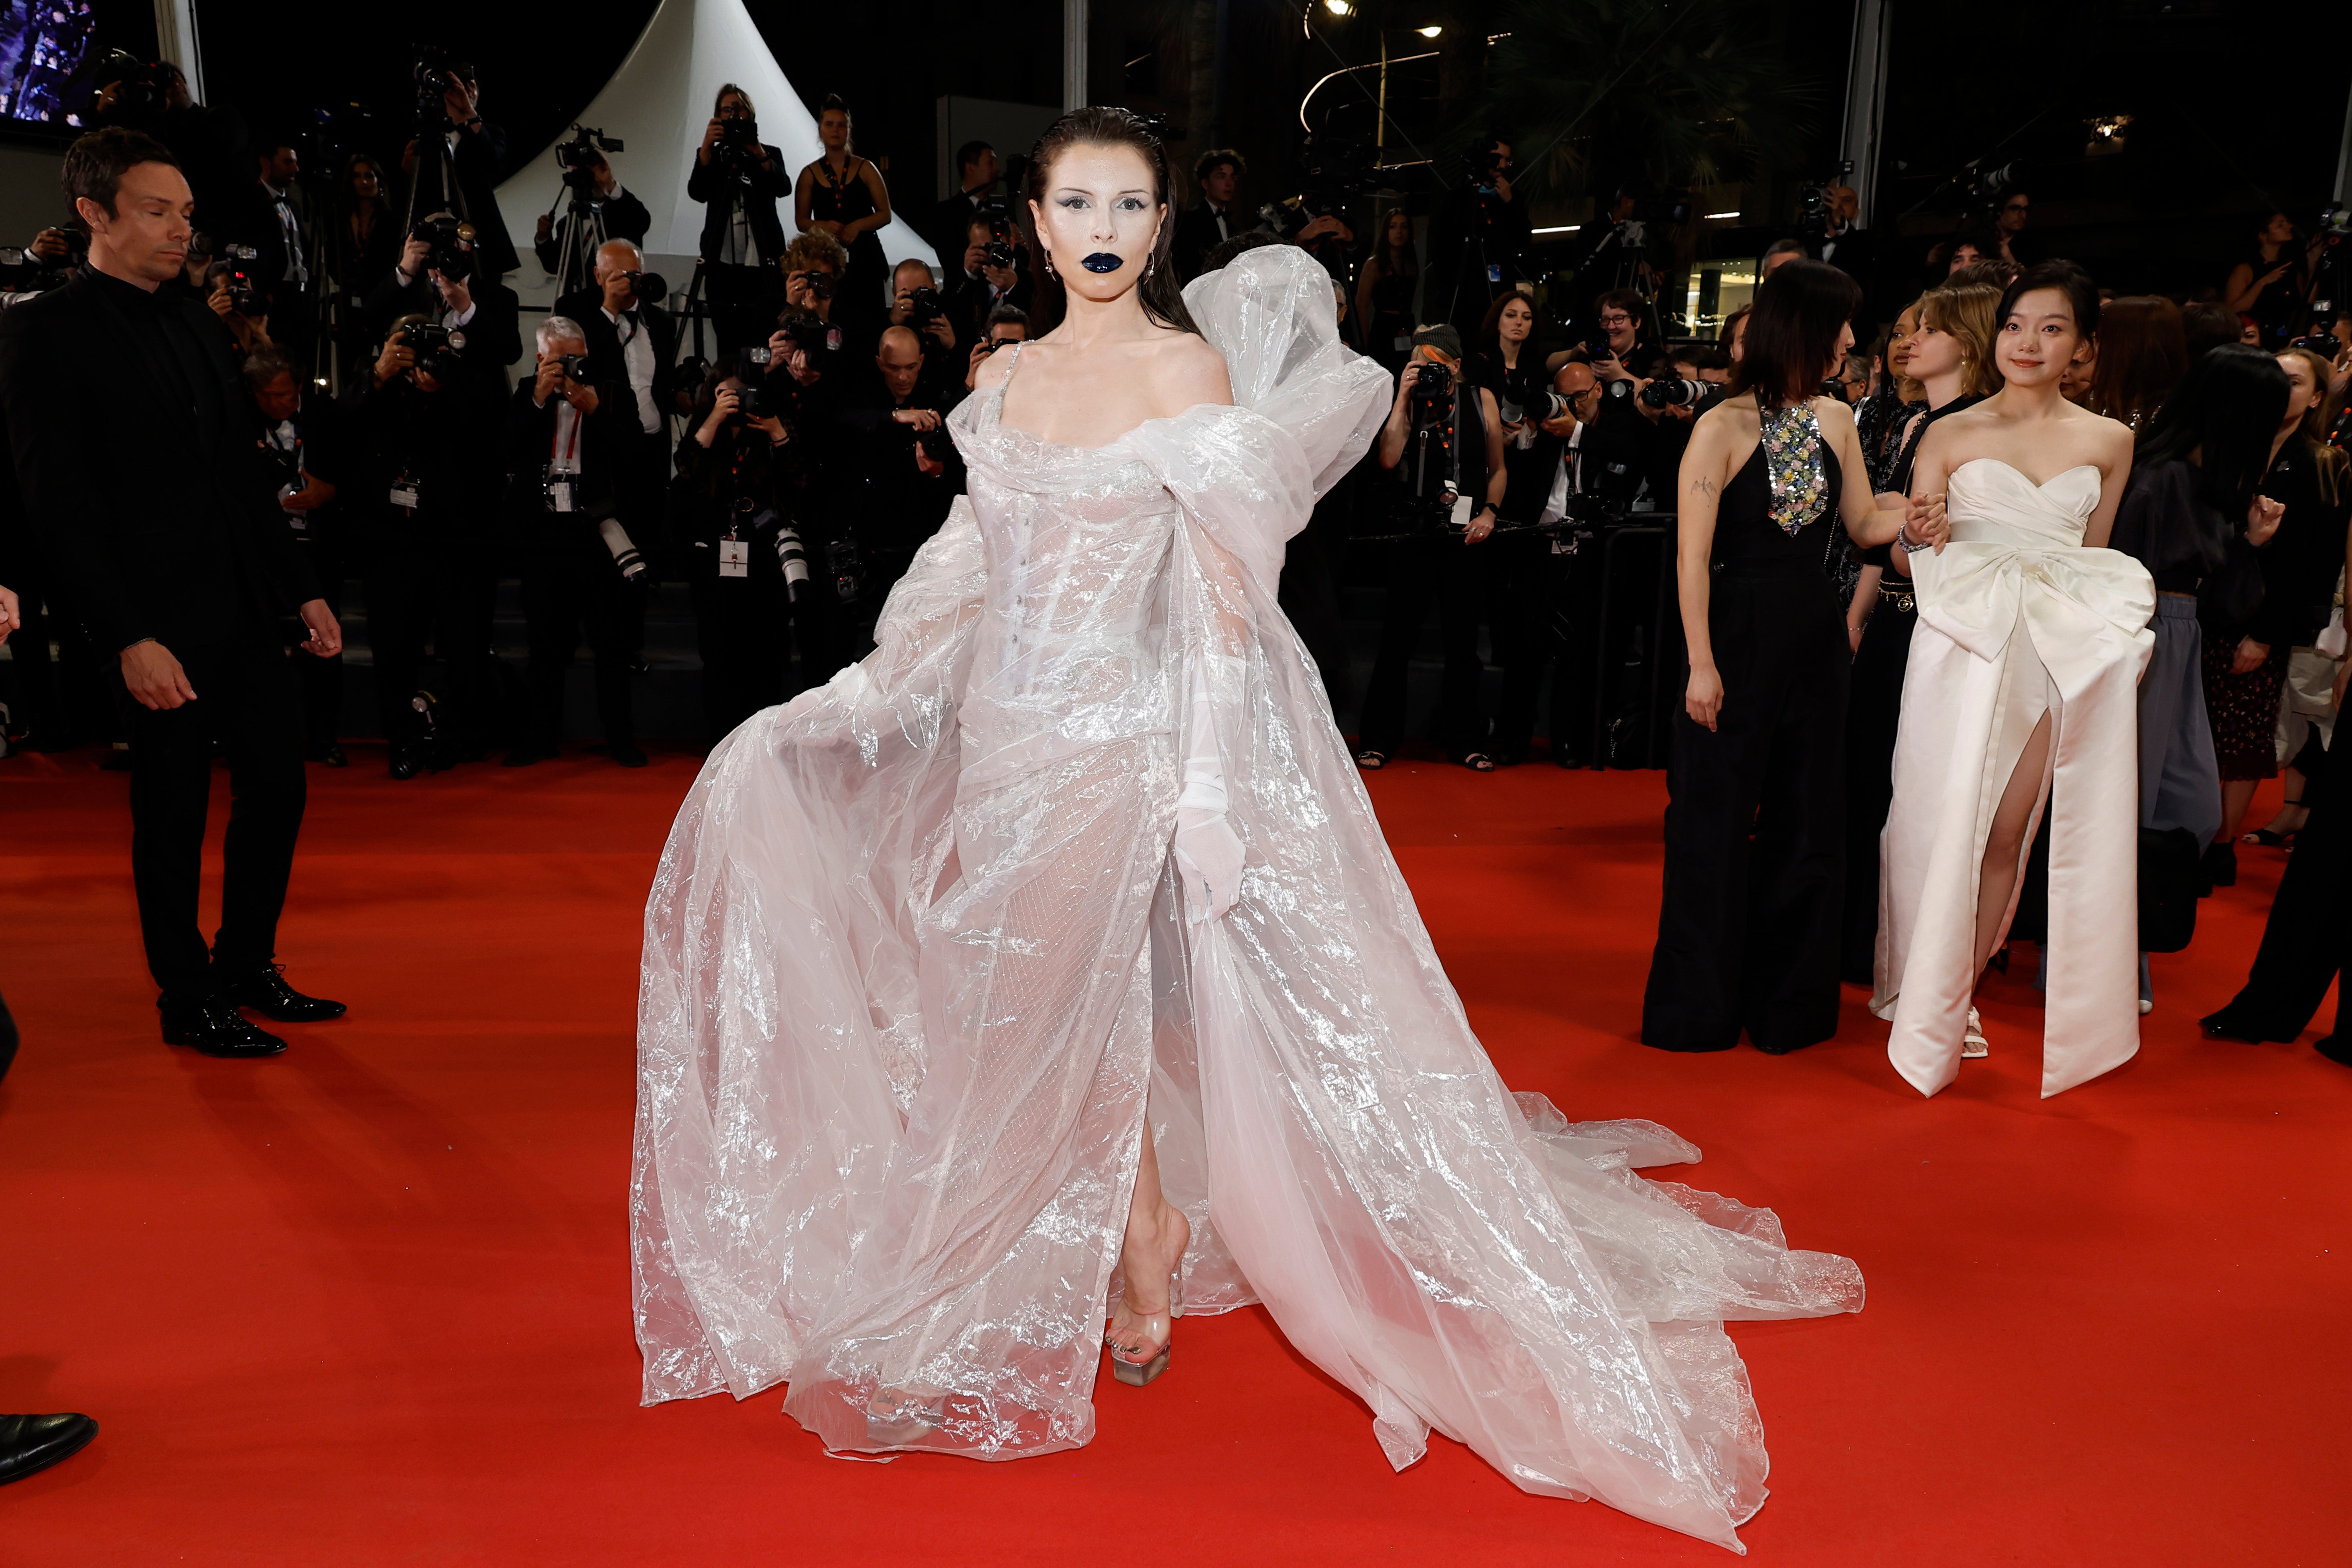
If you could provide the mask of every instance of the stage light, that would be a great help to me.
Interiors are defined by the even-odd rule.
[[[1443,30],[1441,26],[1432,25],[1414,29],[1418,34],[1426,38],[1434,38],[1440,36]]]
[[[1714,220],[1736,218],[1741,215],[1737,210],[1727,212],[1713,213],[1703,215],[1706,219]]]
[[[1350,0],[1323,0],[1325,8],[1335,16],[1346,16],[1351,15],[1354,7]]]

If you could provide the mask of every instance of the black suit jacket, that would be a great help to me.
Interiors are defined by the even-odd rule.
[[[938,253],[942,270],[952,273],[961,270],[962,256],[969,243],[969,230],[976,214],[976,205],[971,197],[959,192],[943,200],[934,207],[922,231]]]
[[[467,338],[461,355],[470,373],[496,381],[495,393],[504,395],[507,369],[521,356],[519,297],[502,283],[478,275],[467,281],[477,312],[463,329]],[[380,346],[392,322],[404,314],[421,313],[438,320],[440,300],[429,279],[420,277],[403,288],[396,268],[376,282],[366,297],[362,311],[371,344]]]
[[[592,206],[601,208],[605,239],[640,243],[650,229],[650,213],[635,194],[624,187],[614,199],[592,201]],[[557,215],[547,238],[534,241],[534,252],[542,268],[551,275],[558,271],[566,234],[572,219],[567,197],[558,198],[565,209]]]
[[[553,313],[577,321],[583,327],[588,347],[590,379],[604,401],[622,400],[634,408],[635,397],[628,385],[625,355],[615,325],[603,312],[601,289],[578,289],[557,300]],[[637,314],[653,349],[657,383],[656,402],[665,415],[671,411],[661,396],[659,384],[674,363],[677,342],[676,318],[658,305],[640,303]],[[666,446],[669,438],[666,423],[659,436]]]
[[[275,466],[261,449],[261,424],[244,385],[229,332],[209,308],[193,299],[158,298],[149,309],[175,312],[199,344],[207,371],[192,406],[179,402],[154,356],[163,350],[152,327],[109,296],[110,281],[83,270],[63,287],[0,313],[0,395],[29,531],[55,591],[109,651],[149,638],[180,648],[221,645],[320,595],[309,563],[277,506]]]
[[[257,180],[248,189],[245,205],[226,237],[253,248],[258,253],[252,266],[258,277],[273,288],[288,275],[289,264],[284,227],[278,216],[276,200]],[[291,191],[289,205],[295,210],[302,253],[299,258],[306,268],[310,263],[310,219],[299,191]]]
[[[768,266],[780,261],[786,246],[776,202],[792,193],[792,182],[777,147],[762,143],[770,163],[764,171],[755,164],[744,174],[730,176],[697,156],[690,169],[688,188],[689,198],[707,205],[706,217],[699,242],[699,255],[707,263],[719,260],[723,251],[731,213],[738,199],[744,203],[754,241]]]
[[[1219,233],[1216,215],[1204,201],[1180,212],[1171,243],[1171,256],[1181,280],[1188,282],[1199,275],[1205,256],[1226,237]],[[1225,225],[1235,235],[1252,226],[1236,208],[1226,209]]]

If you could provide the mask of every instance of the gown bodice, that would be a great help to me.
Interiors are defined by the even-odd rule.
[[[1951,540],[1940,552],[1910,554],[1920,616],[1982,659],[1997,658],[2019,625],[2032,626],[2042,657],[2054,670],[2120,658],[2140,639],[2154,611],[2154,584],[2144,565],[2116,550],[2083,546],[2084,531],[2101,494],[2100,469],[2078,464],[2038,486],[2012,465],[1980,458],[1954,468],[1946,484]],[[2085,642],[2074,632],[2087,629],[2084,611],[2114,636]]]
[[[2081,548],[2085,527],[2100,496],[2100,470],[2093,465],[2077,465],[2038,486],[2018,469],[1998,459],[1979,458],[1963,464],[1948,478],[1947,508],[1954,541],[2012,545],[2021,548]]]

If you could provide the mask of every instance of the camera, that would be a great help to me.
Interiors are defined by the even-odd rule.
[[[746,383],[737,394],[737,406],[728,424],[738,426],[747,421],[783,417],[787,410],[776,389],[771,389],[761,383]]]
[[[205,278],[208,288],[224,280],[227,283],[231,307],[236,313],[249,318],[265,316],[268,309],[268,295],[252,265],[258,254],[254,247],[232,245],[222,247],[224,254],[206,268]]]
[[[410,229],[409,239],[425,241],[430,248],[425,265],[430,269],[436,270],[446,279],[464,279],[472,270],[472,248],[476,232],[472,225],[451,217],[442,216],[419,219]]]
[[[1444,427],[1450,429],[1454,415],[1454,377],[1450,367],[1434,362],[1422,361],[1414,384],[1409,394],[1409,405],[1414,428],[1418,430]]]
[[[863,568],[856,543],[851,540],[839,538],[826,546],[827,567],[834,582],[835,598],[843,606],[857,604],[863,588]]]
[[[1017,264],[1017,250],[1013,243],[1015,229],[1005,197],[1000,195],[990,195],[974,209],[973,221],[987,223],[990,237],[984,248],[986,266],[1013,269]]]
[[[1649,407],[1690,406],[1696,411],[1703,411],[1725,390],[1721,384],[1696,380],[1662,376],[1648,383],[1640,392],[1641,401]]]
[[[633,292],[640,304],[659,305],[667,299],[668,292],[667,279],[658,272],[637,270],[622,273],[630,280]]]
[[[1373,150],[1358,139],[1319,131],[1306,137],[1297,161],[1302,186],[1298,195],[1262,205],[1258,214],[1261,226],[1288,241],[1315,218],[1339,215],[1350,200],[1376,192],[1381,184]]]
[[[98,87],[117,83],[114,113],[151,121],[164,111],[174,79],[174,68],[165,61],[147,62],[121,48],[108,49],[88,79]]]
[[[916,329],[919,337],[924,327],[946,315],[946,308],[940,293],[934,287],[923,286],[909,291],[907,299],[908,324]]]
[[[446,114],[445,96],[472,76],[471,67],[434,44],[420,44],[414,48],[412,72],[416,92],[416,114],[419,126],[428,132],[446,132],[459,128]]]
[[[711,165],[728,174],[740,176],[759,161],[761,145],[756,120],[748,115],[721,117],[719,134],[711,150]]]
[[[461,359],[466,339],[465,332],[419,320],[409,321],[395,328],[395,341],[413,351],[415,368],[439,379]]]
[[[789,275],[804,279],[810,298],[816,300],[829,300],[835,296],[837,282],[831,274],[814,268]]]
[[[772,543],[792,603],[799,604],[812,592],[812,577],[804,543],[795,527],[779,519],[772,509],[759,508],[752,498],[741,497],[735,501],[735,531],[739,536],[754,537],[773,531]]]
[[[572,126],[573,137],[557,146],[556,153],[564,173],[562,178],[564,185],[583,196],[593,196],[595,190],[595,169],[604,153],[617,153],[625,150],[622,139],[608,136],[599,129],[587,128],[576,122]]]
[[[816,317],[806,315],[794,315],[782,321],[782,327],[795,347],[809,354],[829,352],[834,348],[836,330]]]
[[[1801,234],[1816,240],[1825,238],[1832,205],[1832,191],[1847,182],[1855,166],[1851,159],[1840,163],[1833,174],[1807,183],[1801,189],[1799,198],[1799,227]],[[1999,172],[2005,177],[2007,170]]]

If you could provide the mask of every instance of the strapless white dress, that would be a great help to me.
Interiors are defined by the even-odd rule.
[[[2032,818],[2050,813],[2049,926],[2042,1094],[2050,1097],[2121,1065],[2137,1052],[2137,684],[2151,656],[2155,585],[2142,563],[2115,550],[2083,548],[2084,529],[2100,497],[2100,471],[2085,464],[2038,486],[2010,464],[1979,458],[1953,471],[1946,495],[1953,538],[1941,553],[1912,556],[1919,618],[1905,683],[1893,777],[1894,801],[1882,837],[1881,912],[1873,1011],[1893,1022],[1889,1058],[1906,1081],[1931,1096],[1956,1077],[1975,977],[1974,945],[1980,868],[1993,813],[2028,740],[2045,711],[2053,716],[2053,745]]]
[[[843,1455],[930,1450],[998,1460],[1056,1452],[1089,1439],[1103,1325],[1147,1120],[1164,1188],[1193,1223],[1177,1290],[1192,1315],[1263,1301],[1297,1351],[1364,1401],[1388,1461],[1411,1464],[1433,1428],[1468,1444],[1527,1491],[1607,1503],[1727,1547],[1766,1495],[1761,1422],[1725,1322],[1856,1310],[1864,1287],[1849,1259],[1789,1247],[1772,1214],[1634,1172],[1699,1152],[1648,1121],[1570,1122],[1539,1096],[1510,1094],[1474,1036],[1391,857],[1315,670],[1276,602],[1283,552],[1326,483],[1358,459],[1386,414],[1388,376],[1339,343],[1328,277],[1298,250],[1269,246],[1192,283],[1186,302],[1228,364],[1237,406],[1201,406],[1091,450],[1048,444],[1002,424],[998,394],[970,398],[949,420],[971,486],[888,598],[870,658],[740,728],[712,754],[677,817],[646,908],[632,1230],[646,1401],[791,1385],[785,1409]],[[1203,713],[1215,725],[1234,829],[1247,849],[1240,904],[1218,921],[1188,922],[1170,868],[1182,736]],[[1172,1400],[1223,1401],[1235,1420],[1282,1420],[1283,1388],[1180,1386]]]

